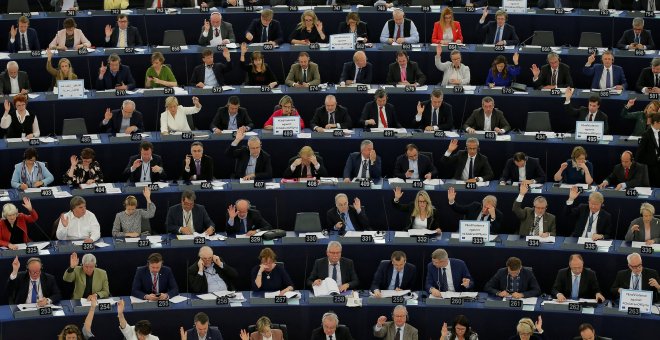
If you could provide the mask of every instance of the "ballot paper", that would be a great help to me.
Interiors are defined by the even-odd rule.
[[[48,304],[44,306],[39,306],[35,303],[27,303],[25,304],[19,304],[18,303],[17,308],[22,311],[34,310],[38,310],[40,308],[50,307],[51,309],[56,310],[63,310],[62,306],[50,304]]]
[[[411,292],[410,290],[380,290],[380,294],[382,298],[390,298],[396,296],[406,296],[412,293]]]
[[[188,298],[184,296],[180,295],[178,295],[169,299],[169,301],[176,304],[177,303],[179,303],[188,300]]]
[[[301,296],[300,292],[296,291],[289,291],[284,294],[284,297],[285,295],[287,299],[298,298]],[[275,298],[276,296],[280,296],[280,291],[276,291],[272,292],[265,292],[264,297],[267,298]]]
[[[555,236],[549,236],[544,238],[539,236],[526,236],[526,241],[533,240],[531,239],[539,240],[539,242],[544,243],[555,243]]]
[[[584,244],[588,242],[596,243],[597,247],[602,248],[609,248],[612,244],[613,240],[598,240],[594,242],[591,238],[583,237],[579,237],[577,244]]]
[[[59,189],[59,187],[55,186],[52,187],[48,187],[32,188],[27,188],[23,191],[26,193],[39,193],[43,190],[50,189],[48,190],[52,190],[53,193],[61,191]]]
[[[345,237],[360,237],[366,235],[370,235],[374,238],[377,232],[378,231],[347,231],[344,236]]]
[[[442,292],[442,297],[436,297],[432,295],[429,295],[429,298],[437,299],[441,299],[462,298],[475,298],[478,296],[478,292],[455,292],[445,291],[447,292]]]
[[[106,299],[98,299],[97,302],[98,304],[107,303],[111,305],[113,305],[117,303],[118,302],[114,299],[112,298],[108,298]],[[87,298],[81,298],[80,301],[81,306],[91,306],[91,301],[87,300]]]
[[[318,285],[314,285],[312,286],[315,297],[324,296],[336,295],[340,293],[339,287],[337,282],[333,278],[327,277]]]
[[[437,233],[433,230],[425,229],[411,229],[407,231],[396,231],[395,233],[395,237],[406,237],[419,236],[432,235]]]

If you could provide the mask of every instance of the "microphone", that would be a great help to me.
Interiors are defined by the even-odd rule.
[[[533,33],[532,35],[518,44],[519,47],[521,47],[525,45],[525,43],[532,39],[536,34],[537,33]]]
[[[615,230],[613,234],[612,236],[611,234],[612,239],[615,240],[617,238],[619,226],[619,222],[621,215],[621,210],[619,207],[617,214],[616,225]],[[636,231],[635,233],[637,233]]]
[[[37,222],[38,221],[34,221],[33,224],[38,228],[36,228],[40,233],[41,235],[45,236],[48,241],[51,242],[53,241],[51,237],[47,234]]]
[[[147,46],[151,46],[150,41],[148,35],[148,29],[146,21],[146,12],[147,12],[146,10],[144,15],[143,13],[143,21],[145,33],[145,45]]]
[[[286,78],[287,78],[284,66],[283,59],[282,55],[280,55],[280,60],[281,66],[283,77],[283,82],[286,86]]]
[[[189,293],[190,293],[189,288],[188,271],[189,265],[189,261],[187,258],[186,263],[185,271],[186,273],[186,292]]]
[[[276,223],[275,223],[278,229],[280,228],[279,222],[278,205],[278,200],[276,196],[275,198],[275,207]]]
[[[384,196],[381,196],[381,198],[384,210],[384,215],[386,223],[386,230],[388,233],[389,234],[390,229],[390,225],[388,216],[387,211],[388,210],[385,204]]]

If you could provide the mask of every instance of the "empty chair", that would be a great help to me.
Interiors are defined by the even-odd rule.
[[[597,32],[582,32],[580,37],[579,46],[582,47],[602,47],[602,42],[601,33]]]
[[[317,212],[299,212],[296,216],[294,231],[299,233],[304,232],[321,232],[322,228],[319,215]]]
[[[554,33],[553,31],[534,31],[534,36],[532,40],[532,45],[539,46],[555,46]]]
[[[163,41],[163,45],[168,46],[181,46],[186,45],[186,42],[183,30],[166,30],[165,32],[164,30]]]
[[[75,118],[71,119],[64,119],[63,124],[62,131],[62,135],[76,135],[87,134],[87,130],[86,125],[84,118]]]
[[[30,12],[29,8],[28,1],[24,0],[9,0],[7,6],[7,13],[25,13]]]
[[[550,123],[549,112],[545,111],[533,111],[529,112],[528,111],[525,131],[552,131],[551,125]]]

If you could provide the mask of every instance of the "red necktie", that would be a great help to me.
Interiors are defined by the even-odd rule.
[[[379,108],[379,114],[380,120],[384,128],[386,128],[388,127],[383,110],[383,108],[381,105]]]
[[[152,286],[152,293],[157,293],[158,283],[158,274],[152,274],[153,279],[151,280],[153,281]]]
[[[395,40],[399,40],[397,39],[401,38],[401,26],[399,25],[397,25],[397,31]]]
[[[628,180],[629,174],[629,168],[627,168],[625,169],[624,178],[626,180]]]
[[[162,3],[161,1],[163,0],[158,0],[157,3],[157,8],[162,8]]]

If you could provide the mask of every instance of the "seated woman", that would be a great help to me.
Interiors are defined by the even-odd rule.
[[[0,219],[0,246],[8,248],[12,250],[17,250],[18,248],[16,244],[26,243],[31,242],[28,235],[28,230],[27,223],[35,223],[38,219],[38,214],[32,207],[30,199],[26,196],[23,197],[23,205],[30,214],[19,213],[17,208],[13,203],[8,203],[3,206],[2,213],[2,219]]]
[[[459,43],[463,42],[462,32],[460,22],[454,20],[454,14],[451,7],[445,7],[441,13],[440,20],[434,23],[434,27],[432,35],[432,43],[438,44]]]
[[[649,203],[645,202],[641,204],[640,211],[641,216],[633,220],[630,224],[629,230],[625,236],[625,241],[633,241],[644,242],[648,245],[660,243],[660,219],[654,217],[655,213],[655,207]]]
[[[30,188],[36,188],[44,186],[47,186],[53,182],[54,178],[43,162],[36,161],[38,154],[36,149],[31,147],[25,150],[24,155],[24,160],[16,165],[12,176],[11,183],[12,188],[23,190]]]
[[[251,272],[252,291],[256,291],[271,292],[278,291],[280,295],[284,295],[286,292],[293,291],[293,283],[289,275],[284,268],[283,265],[277,265],[276,261],[276,254],[272,249],[267,247],[262,250],[259,255],[260,264],[254,267]]]
[[[430,197],[425,190],[418,191],[415,197],[415,201],[412,203],[404,204],[400,203],[400,198],[402,197],[403,193],[400,187],[396,187],[394,191],[394,198],[392,202],[394,207],[399,210],[408,214],[409,214],[409,222],[406,228],[407,230],[414,229],[426,229],[434,231],[439,234],[441,233],[440,223],[440,219],[437,211],[432,204]]]
[[[198,113],[201,109],[202,105],[199,101],[198,97],[193,96],[192,99],[194,106],[190,107],[186,107],[179,105],[177,98],[172,96],[166,98],[165,105],[167,110],[161,113],[160,122],[160,130],[162,134],[168,134],[174,132],[190,132],[191,128],[188,123],[187,118],[188,115],[192,115]]]
[[[77,50],[84,47],[88,48],[92,46],[91,42],[86,37],[82,31],[76,27],[76,21],[72,18],[66,18],[63,23],[64,28],[58,31],[49,45],[49,49],[68,50]]]
[[[103,183],[103,174],[99,163],[94,160],[95,156],[94,150],[90,148],[84,148],[81,152],[79,160],[75,154],[70,157],[71,166],[64,175],[63,182],[70,185],[74,185],[98,183]]]
[[[622,110],[620,116],[625,119],[635,120],[635,126],[631,134],[631,135],[636,136],[641,136],[648,128],[651,124],[651,115],[660,111],[660,101],[656,100],[649,102],[646,106],[643,111],[637,111],[631,112],[629,111],[635,103],[636,98],[632,98],[634,99],[629,99],[627,103]]]
[[[104,7],[103,9],[107,11],[114,9],[126,9],[129,5],[129,1],[127,0],[104,0]]]
[[[242,329],[240,335],[241,340],[283,340],[283,332],[279,329],[271,329],[272,324],[270,319],[266,316],[262,316],[257,320],[256,325],[256,331],[249,334],[246,330]]]
[[[328,38],[323,31],[323,27],[321,21],[317,17],[314,11],[310,10],[305,10],[301,16],[301,22],[297,25],[295,30],[290,34],[289,39],[291,44],[308,45],[311,43],[323,43],[328,41]]]
[[[69,59],[67,58],[62,58],[58,61],[58,65],[57,69],[52,67],[52,51],[49,49],[47,49],[47,60],[46,67],[47,71],[53,78],[52,84],[52,88],[57,87],[57,81],[62,80],[74,80],[78,79],[77,75],[74,72],[73,68]]]
[[[149,219],[154,217],[156,209],[155,204],[150,200],[151,192],[147,185],[142,191],[147,203],[147,209],[137,209],[138,203],[137,198],[132,195],[128,196],[124,201],[125,211],[117,213],[113,223],[112,236],[115,237],[138,237],[144,233],[148,235],[150,231],[142,231],[142,219]]]
[[[513,81],[513,78],[520,74],[519,59],[519,55],[516,51],[512,58],[514,65],[507,65],[507,61],[506,57],[501,55],[497,56],[493,62],[492,61],[492,66],[488,73],[486,80],[486,84],[490,87],[500,86],[509,87]]]
[[[77,10],[79,9],[78,2],[77,0],[74,0],[72,8],[62,8],[64,1],[65,0],[50,0],[50,4],[53,9],[55,12],[59,12],[69,10]]]
[[[5,99],[4,104],[5,111],[0,121],[0,128],[7,130],[5,137],[8,138],[38,138],[40,135],[40,131],[37,116],[34,114],[30,114],[26,108],[27,106],[27,96],[18,94],[14,97],[13,102],[15,109],[11,111],[11,106],[9,101]]]
[[[554,182],[561,182],[569,184],[574,184],[583,183],[591,185],[593,181],[592,172],[593,174],[593,166],[591,162],[586,160],[587,156],[586,150],[580,146],[576,146],[573,150],[570,159],[560,165],[559,170],[554,174]]]
[[[323,164],[323,160],[321,156],[315,154],[313,150],[310,146],[303,146],[296,157],[291,158],[289,165],[284,172],[283,177],[288,179],[295,178],[318,178],[327,176],[327,171]]]
[[[346,17],[345,22],[340,22],[338,26],[338,34],[349,33],[355,33],[356,38],[362,38],[364,42],[367,42],[369,33],[368,34],[368,30],[367,23],[360,20],[360,15],[356,12],[349,12]]]
[[[509,338],[509,340],[541,340],[546,338],[543,333],[542,324],[542,319],[540,314],[536,323],[535,323],[529,318],[524,318],[520,319],[516,327],[517,334]]]
[[[241,52],[240,59],[241,67],[246,73],[246,79],[243,85],[256,86],[266,85],[272,88],[276,87],[278,84],[276,76],[267,64],[265,63],[263,54],[258,51],[253,52],[250,58],[250,62],[247,62],[245,55],[247,51],[247,43],[241,43]]]
[[[293,101],[291,97],[286,95],[280,99],[279,103],[280,109],[276,110],[269,118],[264,125],[264,129],[269,130],[273,130],[273,120],[275,117],[288,116],[300,116],[298,112],[294,107]],[[300,130],[304,129],[304,122],[301,116],[300,121]]]
[[[450,332],[448,329],[447,322],[443,323],[440,340],[478,340],[478,334],[471,329],[469,321],[464,315],[457,315],[453,322],[453,326]]]
[[[154,88],[173,87],[177,86],[177,81],[170,67],[164,64],[165,58],[161,52],[154,52],[151,57],[151,66],[147,70],[145,76],[145,88]]]

